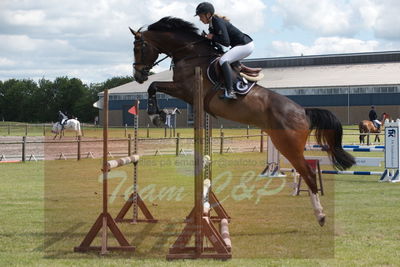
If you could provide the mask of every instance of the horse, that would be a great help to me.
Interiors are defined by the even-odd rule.
[[[368,120],[363,120],[358,123],[360,135],[359,138],[360,144],[365,144],[365,140],[364,140],[366,135],[363,135],[363,133],[377,133],[375,137],[374,142],[380,142],[380,139],[379,134],[383,128],[384,126],[385,120],[389,118],[389,114],[385,113],[382,113],[381,118],[379,121],[381,122],[381,127],[379,128],[375,127],[374,123],[372,121]],[[369,144],[369,138],[368,136],[367,140],[368,146]]]
[[[157,103],[156,92],[161,92],[180,99],[193,105],[195,67],[199,66],[202,70],[203,79],[204,103],[205,109],[209,114],[248,125],[252,125],[261,128],[271,139],[276,148],[286,157],[303,178],[311,192],[310,196],[315,216],[320,226],[324,225],[326,217],[319,199],[315,171],[306,161],[304,154],[304,149],[308,138],[312,130],[315,130],[317,143],[325,147],[336,169],[342,170],[350,168],[355,162],[354,157],[342,149],[342,142],[343,130],[340,122],[334,114],[327,110],[314,108],[304,108],[288,98],[256,84],[246,96],[239,96],[237,100],[222,100],[219,96],[223,95],[223,90],[214,90],[212,82],[207,77],[207,68],[211,62],[219,56],[215,48],[208,39],[198,34],[198,29],[191,23],[178,18],[166,17],[152,24],[145,30],[140,29],[136,31],[129,28],[134,37],[134,78],[139,84],[147,80],[151,69],[158,63],[157,59],[160,54],[165,54],[173,59],[173,81],[152,82],[148,89],[148,113],[153,122],[158,125],[165,120],[165,115],[158,107]]]
[[[63,127],[60,122],[57,122],[53,124],[52,130],[51,132],[56,134],[53,139],[53,140],[56,139],[57,135],[59,135],[59,140],[64,135],[64,131],[67,130],[71,131],[75,131],[76,135],[76,137],[82,135],[81,131],[80,122],[76,119],[68,119]]]

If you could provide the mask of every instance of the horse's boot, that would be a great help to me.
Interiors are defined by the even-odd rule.
[[[233,91],[232,84],[232,70],[229,62],[224,62],[221,67],[223,74],[225,82],[225,86],[226,88],[225,93],[222,98],[229,99],[238,99]]]

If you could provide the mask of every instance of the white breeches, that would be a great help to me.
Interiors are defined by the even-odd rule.
[[[236,61],[238,61],[247,57],[254,51],[254,44],[255,43],[251,42],[245,45],[239,45],[234,47],[227,52],[220,58],[219,63],[221,65],[226,62],[232,63]]]

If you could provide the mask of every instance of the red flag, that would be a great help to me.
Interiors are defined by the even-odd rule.
[[[135,105],[128,110],[128,113],[135,115],[139,114],[138,113],[138,109],[139,101],[137,101]]]

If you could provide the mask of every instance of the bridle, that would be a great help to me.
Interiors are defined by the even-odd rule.
[[[149,45],[144,39],[142,35],[140,38],[135,38],[134,45],[135,48],[137,44],[139,44],[141,49],[141,58],[140,62],[136,62],[132,63],[134,70],[140,73],[145,76],[148,76],[150,71],[153,67],[157,65],[164,60],[170,56],[168,55],[167,55],[163,58],[157,61],[150,65],[148,65],[144,62],[146,61],[145,58],[144,51],[147,45],[148,46]],[[136,65],[144,65],[145,67],[141,70],[136,69]],[[162,53],[159,49],[153,46],[153,48],[154,48],[158,50],[158,54]]]
[[[169,57],[173,58],[172,55],[173,54],[188,47],[193,45],[204,41],[209,41],[205,38],[201,40],[189,43],[177,49],[170,55],[171,54],[166,54],[166,56],[161,59],[156,61],[150,65],[146,64],[145,62],[146,62],[144,50],[145,50],[146,46],[151,46],[148,42],[144,40],[143,35],[139,36],[141,37],[136,37],[134,43],[134,47],[139,44],[141,51],[141,57],[140,62],[136,62],[132,63],[134,70],[138,72],[142,75],[144,76],[148,76],[151,69],[155,66]],[[138,65],[142,65],[146,66],[144,68],[140,70],[136,69],[137,64]],[[158,54],[165,53],[160,51],[157,47],[153,46],[151,47],[155,48],[158,52]],[[194,56],[197,57],[204,57],[201,55],[197,55],[199,56]],[[206,55],[209,56],[211,55]]]

